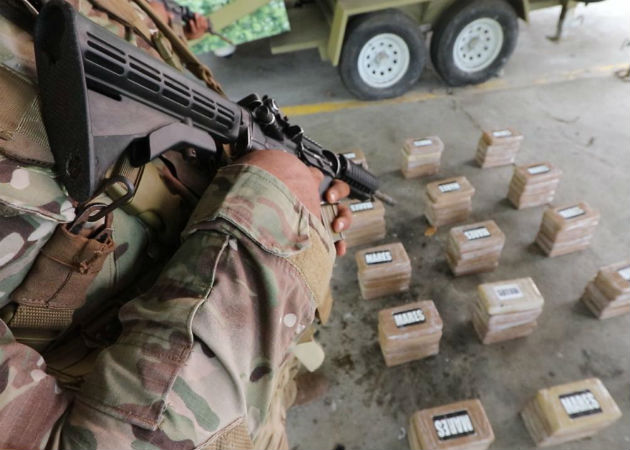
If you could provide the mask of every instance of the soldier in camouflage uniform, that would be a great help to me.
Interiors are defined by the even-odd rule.
[[[71,323],[44,330],[58,332],[41,353],[24,344],[31,335],[14,326],[16,292],[23,292],[31,271],[35,271],[51,236],[75,218],[75,206],[55,179],[52,159],[38,109],[32,43],[28,27],[21,27],[16,5],[0,8],[0,93],[10,106],[0,106],[0,308],[4,306],[0,322],[0,448],[289,448],[283,426],[284,413],[296,395],[292,380],[298,366],[290,350],[305,340],[313,319],[329,310],[328,284],[335,256],[346,251],[342,242],[334,244],[326,227],[321,223],[318,188],[322,176],[290,154],[277,151],[256,152],[220,170],[202,195],[181,234],[181,243],[174,254],[168,253],[174,242],[165,242],[149,222],[122,210],[114,211],[112,248],[102,252],[102,267],[88,285],[85,304],[75,312]],[[146,44],[130,32],[129,21],[113,20],[105,0],[79,1],[74,6],[87,15],[109,23],[108,27],[130,40]],[[326,194],[332,203],[349,193],[346,185],[336,182]],[[332,225],[337,232],[350,225],[350,215],[343,208]],[[162,49],[146,48],[165,59],[166,44]],[[161,269],[155,277],[146,267]],[[137,15],[154,30],[146,16]]]

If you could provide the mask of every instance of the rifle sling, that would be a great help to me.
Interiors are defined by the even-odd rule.
[[[224,95],[222,87],[214,77],[210,68],[201,62],[188,47],[186,43],[182,41],[168,24],[164,23],[157,13],[153,10],[146,0],[131,0],[139,6],[156,25],[161,33],[170,41],[174,50],[182,60],[187,68],[196,76],[204,81],[208,86],[219,94]],[[102,1],[112,1],[110,0],[99,0]]]

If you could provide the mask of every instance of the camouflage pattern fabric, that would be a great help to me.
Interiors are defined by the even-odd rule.
[[[31,267],[39,251],[52,235],[57,224],[74,220],[74,207],[68,198],[64,188],[57,182],[55,172],[49,168],[20,163],[4,155],[2,131],[12,118],[5,116],[13,110],[4,111],[0,104],[0,308],[9,303],[9,295],[22,281]],[[126,217],[117,212],[118,224],[115,234],[117,248],[115,253],[108,258],[103,271],[91,286],[88,300],[101,301],[132,279],[138,258],[147,246],[148,232],[137,219]],[[36,78],[32,36],[0,14],[0,68],[7,68],[7,72],[0,71],[0,77],[21,77],[29,83],[36,83]],[[157,55],[149,44],[126,30],[120,23],[113,21],[102,11],[96,10],[88,0],[70,0],[72,4],[85,15],[124,38]],[[150,25],[149,21],[137,8],[133,10]],[[51,159],[51,155],[40,162],[45,166]],[[41,128],[41,116],[38,124]],[[50,153],[46,143],[46,151]]]
[[[71,386],[69,390],[48,373],[43,356],[17,341],[0,319],[0,448],[169,448],[248,448],[256,436],[269,444],[286,441],[283,428],[285,401],[283,396],[288,350],[313,319],[334,262],[334,245],[320,221],[311,215],[281,182],[260,169],[235,165],[220,172],[200,203],[183,237],[183,243],[151,289],[119,309],[123,331],[117,343],[100,352],[96,364],[77,362],[85,371],[77,378],[57,367],[52,372]],[[0,306],[6,303],[12,290],[21,282],[41,248],[59,223],[71,221],[75,211],[51,169],[22,163],[0,155]],[[156,251],[149,231],[140,220],[116,210],[114,237],[117,247],[89,289],[86,305],[74,315],[88,318],[102,303],[118,305],[130,295],[119,290],[143,276],[154,262],[149,255]],[[0,64],[30,81],[36,83],[31,35],[10,25],[0,14]],[[85,0],[69,0],[82,13],[157,56],[152,46]],[[98,349],[112,341],[97,343]]]
[[[220,30],[214,30],[237,45],[276,35],[291,30],[284,0],[272,0],[262,7]],[[215,50],[229,46],[230,44],[218,36],[207,34],[190,43],[192,50],[198,54]],[[177,2],[205,15],[209,14],[228,4],[231,0],[177,0]]]
[[[151,289],[121,308],[122,335],[114,345],[101,352],[96,365],[71,403],[52,377],[45,374],[44,362],[29,348],[15,343],[6,327],[0,324],[0,447],[37,448],[102,448],[169,449],[219,448],[216,442],[235,432],[240,438],[246,425],[251,436],[255,436],[269,414],[276,376],[290,357],[288,350],[313,320],[317,303],[315,286],[309,286],[307,280],[318,279],[308,271],[319,270],[331,271],[334,260],[334,243],[318,218],[313,216],[277,178],[257,167],[238,165],[222,169],[204,195],[183,234],[184,241]],[[318,244],[327,250],[317,261],[294,258]],[[43,407],[47,416],[40,416]],[[29,433],[22,432],[28,425]]]
[[[50,169],[24,166],[12,160],[0,155],[0,308],[9,301],[8,296],[22,281],[33,263],[40,249],[47,241],[53,233],[57,224],[71,221],[74,217],[74,208],[61,188],[55,181]]]

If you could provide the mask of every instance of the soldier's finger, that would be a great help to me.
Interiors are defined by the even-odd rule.
[[[340,232],[349,229],[351,225],[352,221],[352,214],[350,209],[345,205],[338,205],[338,210],[336,218],[333,221],[332,227],[335,232]]]
[[[200,29],[204,30],[204,33],[208,28],[208,22],[206,17],[200,14],[196,14],[196,20],[198,25]]]
[[[347,197],[350,193],[350,188],[348,184],[340,180],[334,180],[330,187],[326,192],[326,200],[330,203],[335,203],[341,199]]]
[[[340,256],[344,256],[347,250],[347,245],[345,241],[342,240],[335,243],[336,251],[337,255]]]
[[[194,36],[196,33],[196,24],[194,19],[190,19],[187,24],[189,34]]]

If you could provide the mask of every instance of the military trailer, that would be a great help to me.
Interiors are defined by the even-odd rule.
[[[518,35],[518,17],[528,22],[531,10],[554,6],[563,5],[558,33],[567,10],[578,2],[570,0],[312,0],[287,3],[291,31],[271,38],[271,52],[275,54],[317,48],[322,59],[338,67],[341,78],[351,93],[362,99],[377,99],[399,96],[411,88],[418,80],[429,57],[438,73],[447,84],[454,86],[484,82],[499,72],[514,50]],[[430,30],[432,34],[428,53],[423,36]]]
[[[602,0],[174,0],[205,14],[212,25],[212,33],[190,44],[196,53],[212,51],[218,54],[229,54],[239,44],[271,36],[271,52],[276,54],[317,48],[321,58],[339,68],[341,78],[351,93],[362,99],[378,99],[398,96],[406,92],[418,81],[429,57],[438,73],[447,84],[456,86],[483,82],[496,75],[506,63],[515,47],[518,35],[518,18],[528,21],[532,10],[561,5],[561,10],[555,39],[559,38],[567,11],[575,7],[578,2],[589,3]],[[431,32],[429,52],[423,40]]]

